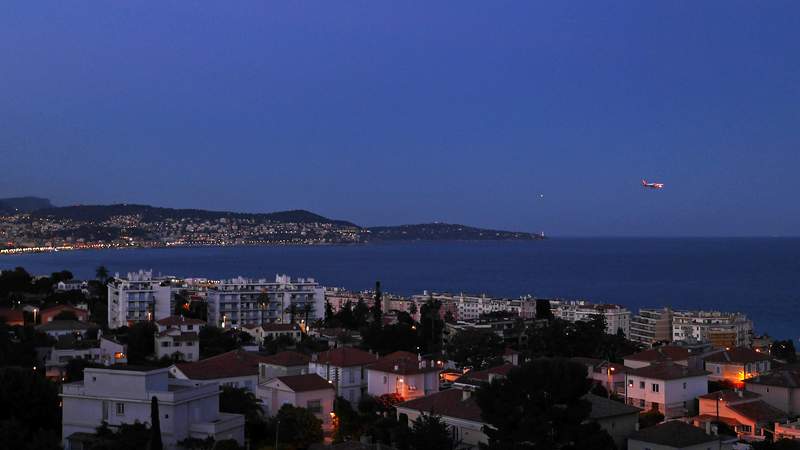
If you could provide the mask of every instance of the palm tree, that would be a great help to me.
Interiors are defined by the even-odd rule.
[[[305,303],[304,307],[303,308],[303,312],[305,320],[306,328],[309,324],[309,315],[313,310],[313,306],[309,303]]]
[[[298,311],[297,306],[295,303],[291,303],[289,307],[285,310],[285,312],[290,314],[290,323],[294,323],[295,321],[295,317]]]
[[[104,265],[100,265],[96,270],[96,279],[102,283],[105,283],[108,279],[109,278],[109,274],[108,270]]]

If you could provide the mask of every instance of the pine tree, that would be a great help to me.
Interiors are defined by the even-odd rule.
[[[153,396],[151,403],[151,437],[148,446],[148,450],[163,450],[163,446],[161,437],[160,422],[158,400],[156,396]]]

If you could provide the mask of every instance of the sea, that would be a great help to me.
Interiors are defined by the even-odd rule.
[[[225,278],[237,276],[272,278],[276,274],[315,278],[320,284],[357,290],[370,289],[379,280],[384,291],[407,295],[428,291],[477,294],[513,298],[525,295],[548,298],[580,299],[624,305],[634,312],[643,307],[736,311],[746,313],[753,321],[757,333],[785,339],[800,339],[800,238],[552,238],[542,241],[489,241],[451,242],[429,241],[343,245],[175,248],[74,251],[0,256],[0,268],[8,269],[20,266],[35,274],[45,274],[64,269],[72,271],[76,278],[93,278],[97,267],[104,264],[112,274],[148,269],[160,274],[187,277]]]

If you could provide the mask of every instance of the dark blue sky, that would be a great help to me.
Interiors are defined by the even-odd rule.
[[[797,235],[800,225],[797,196],[800,164],[800,3],[795,1],[557,2],[483,1],[447,2],[305,1],[169,2],[4,2],[0,11],[0,196],[41,195],[59,204],[133,202],[164,206],[256,211],[302,208],[367,225],[443,221],[565,235]],[[641,177],[668,184],[662,192],[643,191],[638,184]]]

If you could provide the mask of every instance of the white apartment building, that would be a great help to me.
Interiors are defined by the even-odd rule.
[[[630,336],[630,325],[631,315],[630,311],[620,305],[608,304],[595,304],[587,301],[579,300],[573,300],[569,301],[551,301],[551,310],[554,317],[571,322],[591,320],[594,316],[601,315],[606,319],[606,333],[614,335],[617,334],[618,330],[622,330],[626,338]]]
[[[657,342],[668,342],[672,340],[672,311],[667,307],[662,309],[640,309],[639,314],[632,317],[630,323],[630,332],[628,338],[632,341],[650,346]]]
[[[162,440],[165,449],[177,449],[177,442],[190,437],[201,439],[209,437],[219,440],[235,439],[239,445],[244,445],[244,415],[219,413],[219,385],[213,384],[195,386],[191,381],[169,379],[169,369],[136,368],[128,366],[113,366],[109,368],[88,368],[84,370],[84,380],[63,385],[61,395],[63,403],[62,414],[62,435],[65,450],[72,450],[71,436],[75,433],[94,433],[103,421],[113,428],[124,423],[131,424],[137,421],[148,424],[151,420],[151,400],[154,396],[158,399]]]
[[[308,320],[312,321],[324,316],[325,297],[324,289],[312,278],[299,278],[292,280],[288,275],[276,275],[275,280],[259,279],[251,279],[240,277],[222,281],[209,289],[207,293],[208,305],[208,321],[211,325],[237,328],[247,324],[256,324],[278,322],[285,323],[290,322],[292,305],[294,305],[296,322],[304,321],[308,310]]]
[[[155,345],[155,354],[158,359],[167,356],[175,360],[188,362],[197,361],[200,353],[199,342],[199,329],[206,323],[197,319],[185,318],[182,316],[171,316],[156,321],[158,332],[154,339]]]
[[[172,277],[154,277],[151,271],[141,271],[128,273],[126,277],[120,277],[118,273],[108,284],[108,326],[112,329],[131,325],[136,322],[158,320],[170,316],[174,308],[173,289],[170,284]]]
[[[748,347],[752,345],[753,335],[753,323],[743,313],[732,313],[716,311],[674,311],[672,317],[672,341],[689,341],[710,342],[720,347]]]
[[[443,305],[446,304],[453,304],[454,315],[456,320],[465,321],[476,320],[485,314],[497,312],[505,312],[518,315],[522,313],[523,302],[519,299],[515,300],[500,298],[489,297],[484,294],[477,296],[472,296],[461,293],[457,295],[442,293],[428,293],[427,291],[422,294],[413,296],[411,299],[421,306],[426,301],[430,298],[441,301]]]
[[[695,400],[698,396],[708,394],[708,379],[706,371],[687,367],[669,362],[663,362],[635,369],[627,369],[626,378],[626,404],[646,410],[657,409],[668,419],[672,418],[689,416],[697,414]]]

